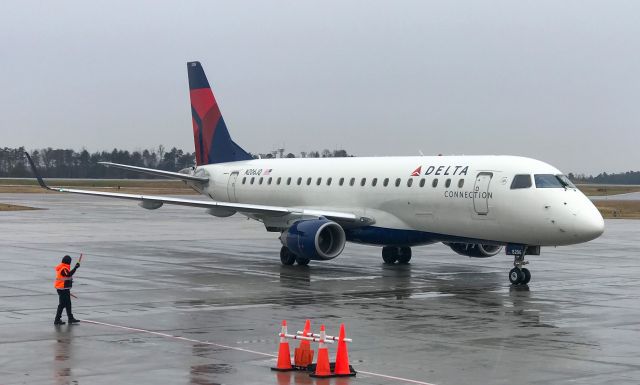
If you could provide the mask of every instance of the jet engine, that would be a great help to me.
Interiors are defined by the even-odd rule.
[[[335,258],[343,251],[346,241],[345,232],[339,224],[322,217],[317,219],[303,220],[297,221],[293,225],[283,232],[280,238],[282,244],[298,257],[313,260],[329,260]]]
[[[457,253],[465,256],[477,258],[485,258],[493,256],[497,254],[502,250],[502,246],[483,244],[452,243],[446,243],[449,247]]]
[[[212,207],[208,209],[207,210],[207,211],[210,215],[218,217],[222,217],[222,218],[231,216],[235,214],[236,210],[226,208],[222,207]]]
[[[157,209],[163,206],[163,202],[158,201],[146,200],[142,200],[137,204],[141,207],[146,209],[151,210]]]

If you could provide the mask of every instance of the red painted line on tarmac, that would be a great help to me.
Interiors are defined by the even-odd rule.
[[[126,330],[149,334],[167,338],[200,344],[215,346],[228,349],[250,353],[268,357],[277,358],[277,355],[231,346],[205,341],[198,340],[174,335],[170,334],[143,329],[113,324],[85,319],[81,319],[82,322]],[[371,372],[358,370],[358,372],[363,374],[398,381],[421,385],[436,385],[431,383],[415,380],[387,375]]]

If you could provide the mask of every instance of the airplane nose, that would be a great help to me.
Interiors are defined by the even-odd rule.
[[[604,221],[602,216],[595,206],[589,202],[590,207],[587,209],[581,210],[579,214],[575,217],[574,228],[575,234],[577,238],[581,239],[582,242],[586,242],[597,238],[604,233]]]

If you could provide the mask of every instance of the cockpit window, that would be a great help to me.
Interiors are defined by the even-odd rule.
[[[563,175],[557,175],[557,178],[560,180],[564,187],[575,189],[576,189],[576,187],[570,180],[567,176]]]
[[[521,189],[528,188],[532,187],[531,176],[527,174],[522,174],[520,175],[515,175],[510,188],[513,189]]]
[[[536,188],[564,188],[565,186],[557,176],[552,174],[535,174],[534,176]]]

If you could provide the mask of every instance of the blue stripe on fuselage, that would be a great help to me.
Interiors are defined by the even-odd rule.
[[[465,243],[474,243],[504,245],[505,243],[496,241],[468,238],[414,230],[394,229],[371,226],[366,226],[361,228],[345,229],[346,238],[349,242],[382,246],[412,246],[425,245],[440,242]]]

